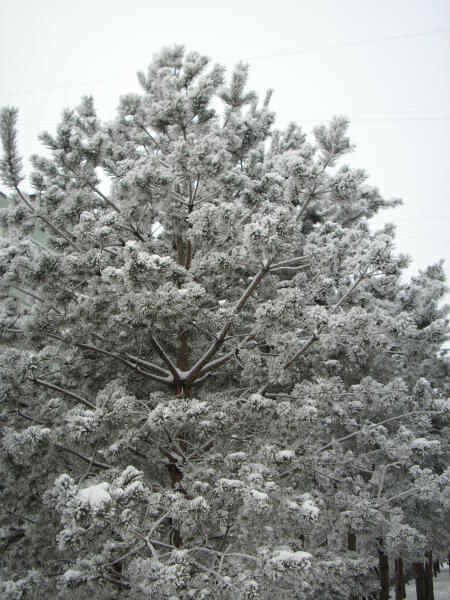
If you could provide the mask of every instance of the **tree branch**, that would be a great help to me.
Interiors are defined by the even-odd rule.
[[[324,325],[315,332],[312,335],[298,351],[282,366],[282,370],[289,368],[296,360],[306,353],[313,344],[313,343],[319,339],[321,333],[325,326]],[[366,276],[369,266],[368,265],[358,279],[354,283],[340,300],[336,304],[332,306],[329,312],[329,315],[333,314],[348,298],[355,289],[363,280]],[[258,391],[258,393],[263,394],[270,386],[273,382],[270,378]]]
[[[289,368],[296,360],[306,353],[313,343],[319,339],[319,334],[313,334],[297,352],[284,364],[282,368],[285,369]]]
[[[271,266],[270,271],[272,271],[275,269],[279,269],[290,266],[294,265],[301,261],[305,261],[306,259],[307,258],[301,256],[299,257],[298,257],[275,263]]]
[[[108,205],[119,214],[122,214],[122,212],[118,206],[104,194],[82,174],[77,171],[76,169],[72,168],[65,164],[66,168],[68,168],[73,174],[87,185]],[[139,233],[139,231],[130,224],[130,232],[138,238],[142,242],[146,242],[145,238]]]
[[[73,449],[64,446],[60,444],[55,442],[51,442],[53,446],[65,451],[81,459],[87,463],[103,470],[107,470],[111,468],[111,465],[106,464],[92,459],[94,457],[87,457]]]
[[[164,377],[168,377],[170,374],[168,371],[148,361],[139,358],[131,354],[127,353],[126,356],[132,360],[134,362],[139,365],[141,365],[153,370],[157,373]]]
[[[32,292],[20,287],[16,285],[14,285],[10,286],[25,294],[43,303],[47,302],[47,301],[36,294]],[[63,314],[60,310],[53,305],[50,305],[50,309],[51,307],[57,314],[62,316]]]
[[[168,368],[168,369],[172,375],[174,382],[180,382],[180,377],[178,371],[168,356],[154,336],[150,333],[150,340],[154,348]]]
[[[22,200],[32,212],[34,214],[39,218],[49,227],[56,233],[62,237],[72,246],[78,251],[80,251],[80,249],[70,237],[60,229],[54,225],[44,216],[35,210],[32,204],[26,199],[24,195],[18,187],[18,186],[13,187],[17,193]]]
[[[75,393],[60,387],[56,385],[38,378],[34,377],[28,377],[28,380],[34,383],[53,390],[58,392],[79,402],[88,408],[92,410],[96,410],[96,406],[84,398]]]
[[[165,155],[167,154],[167,153],[157,141],[150,133],[143,124],[138,121],[134,121],[145,133],[149,138],[161,152]]]
[[[238,345],[226,354],[206,364],[202,369],[198,376],[200,378],[209,372],[221,366],[234,357],[235,357],[240,348],[244,346],[253,336],[252,334],[248,334]]]
[[[140,368],[137,363],[133,363],[127,360],[117,353],[108,351],[89,344],[75,343],[76,346],[114,358],[139,373],[149,378],[164,384],[169,385],[173,384],[173,377],[169,374],[165,377],[164,377],[151,373]]]
[[[232,321],[230,321],[221,329],[214,342],[197,362],[190,370],[186,380],[189,385],[193,383],[198,377],[203,368],[222,346],[232,325]],[[238,315],[245,305],[247,301],[256,289],[263,278],[269,270],[272,259],[270,259],[267,263],[256,275],[242,295],[237,304],[233,312],[234,315]]]
[[[424,489],[421,487],[414,487],[387,499],[380,503],[375,506],[376,509],[379,509],[392,501],[410,494],[411,493],[415,491],[418,491]]]
[[[373,424],[366,428],[365,431],[370,431],[381,425],[390,422],[417,414],[442,414],[442,411],[430,411],[424,410],[422,411],[413,411],[392,417]],[[360,434],[364,430],[362,428],[353,433],[333,441],[324,446],[318,450],[316,454],[322,452],[336,444],[345,441],[354,437]]]

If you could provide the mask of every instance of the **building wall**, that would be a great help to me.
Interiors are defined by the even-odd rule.
[[[46,233],[39,224],[39,219],[35,219],[35,224],[33,233],[31,234],[31,238],[45,245],[46,237]],[[0,191],[0,208],[7,208],[10,204],[8,198],[4,193]],[[3,226],[0,223],[0,239],[9,238],[8,228]],[[30,201],[36,202],[34,195],[30,195]]]
[[[8,207],[8,203],[6,195],[2,192],[0,190],[0,209]],[[7,237],[7,229],[0,224],[0,240],[6,237]]]
[[[38,223],[36,218],[35,220],[34,230],[30,237],[44,246],[46,242],[46,232],[42,229]],[[12,296],[29,303],[34,302],[32,298],[13,288],[11,288],[9,294]],[[0,242],[9,239],[11,232],[4,226],[0,222]],[[7,195],[0,191],[0,209],[9,207],[9,201]],[[35,201],[32,195],[31,200]]]

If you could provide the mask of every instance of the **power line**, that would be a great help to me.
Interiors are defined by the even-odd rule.
[[[440,113],[446,113],[450,112],[450,108],[433,108],[429,109],[419,109],[395,111],[346,111],[340,111],[347,115],[387,115],[398,114],[402,115],[407,114]],[[333,115],[340,112],[333,109],[333,111],[326,111],[310,113],[299,113],[296,118],[309,117],[328,116]]]
[[[414,217],[410,218],[404,218],[393,220],[389,221],[393,223],[408,221],[415,221],[432,220],[449,219],[450,215],[440,215],[438,216]]]
[[[375,123],[392,122],[437,122],[450,121],[450,116],[448,117],[409,117],[401,118],[397,117],[387,118],[350,118],[350,124],[355,123],[371,122]],[[318,123],[317,119],[304,119],[297,117],[291,118],[277,118],[276,121],[281,122],[289,122],[295,120],[299,120],[300,124],[305,123]]]
[[[430,242],[434,242],[444,244],[450,244],[450,241],[439,240],[431,238],[427,238],[416,236],[404,234],[397,233],[396,235],[399,237],[404,237],[408,238],[413,239]]]
[[[17,92],[12,92],[0,94],[0,97],[5,97],[45,92],[88,85],[100,83],[104,83],[116,81],[129,79],[133,79],[135,76],[120,76],[116,77],[101,79],[66,84],[45,88],[34,89],[30,90],[25,90]]]
[[[295,51],[291,51],[268,54],[251,56],[243,60],[256,60],[302,54],[318,51],[348,47],[367,44],[378,43],[397,40],[447,33],[450,31],[450,28],[421,32],[383,37],[375,38],[364,40],[353,41],[334,44],[313,47],[301,49]]]
[[[281,57],[334,49],[379,43],[390,41],[420,37],[441,34],[450,32],[450,28],[383,37],[319,46],[306,48],[297,50],[246,57],[244,60],[262,60],[272,58]],[[11,92],[0,94],[2,98],[7,97],[52,91],[56,90],[108,82],[123,80],[134,78],[134,76],[129,75],[116,77],[65,84],[44,88]],[[228,60],[224,63],[230,63],[235,61]]]

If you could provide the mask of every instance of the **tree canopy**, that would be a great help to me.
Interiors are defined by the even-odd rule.
[[[350,594],[367,594],[378,587],[375,569],[380,551],[392,558],[420,559],[427,548],[444,548],[449,542],[441,526],[449,516],[449,442],[448,361],[442,347],[447,338],[447,308],[441,305],[446,290],[442,264],[433,265],[409,281],[402,276],[409,259],[396,253],[394,226],[372,231],[369,220],[381,210],[398,205],[367,184],[367,174],[344,163],[352,148],[343,116],[316,127],[310,139],[295,122],[279,130],[268,92],[262,102],[247,86],[248,66],[240,62],[230,74],[204,56],[177,46],[163,49],[139,78],[143,93],[122,96],[114,122],[101,123],[89,96],[75,110],[65,110],[55,132],[40,135],[48,155],[32,157],[31,193],[27,192],[16,140],[17,110],[5,107],[0,116],[4,152],[0,167],[11,205],[0,214],[10,233],[0,244],[2,453],[0,461],[2,509],[0,589],[4,598],[78,597],[148,599],[348,599]],[[37,224],[46,231],[44,244],[29,236]]]

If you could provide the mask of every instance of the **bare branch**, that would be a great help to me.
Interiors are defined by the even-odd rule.
[[[235,357],[240,348],[242,348],[249,340],[253,338],[253,334],[247,334],[244,338],[240,343],[236,345],[233,349],[224,355],[208,363],[204,366],[199,374],[199,378],[204,376],[207,373],[221,366],[231,359]]]
[[[35,293],[25,289],[16,285],[14,285],[10,286],[25,294],[43,303],[47,302],[47,301],[36,294]],[[51,307],[57,314],[62,315],[64,314],[58,309],[58,308],[53,305],[50,305],[50,309]]]
[[[146,128],[143,124],[138,121],[134,121],[145,133],[149,138],[161,152],[165,155],[168,153],[163,149],[163,148]]]
[[[309,266],[307,265],[301,265],[297,266],[287,266],[283,267],[273,268],[270,271],[271,273],[276,272],[274,273],[283,272],[287,272],[296,273],[307,268]]]
[[[296,222],[300,221],[305,212],[314,196],[316,190],[312,190],[309,194],[307,199],[304,203],[300,211],[297,215],[296,218]]]
[[[220,191],[215,191],[211,193],[204,197],[200,197],[193,205],[194,207],[197,206],[202,203],[208,201],[215,196],[216,196],[223,190],[218,190]]]
[[[221,330],[216,337],[215,341],[197,362],[193,366],[190,370],[186,380],[189,385],[198,378],[200,373],[204,367],[222,346],[232,325],[231,319]],[[272,260],[272,258],[267,261],[265,266],[260,269],[240,298],[233,312],[234,315],[239,314],[264,277],[269,271]]]
[[[376,509],[379,509],[389,503],[395,500],[403,497],[412,493],[423,489],[422,487],[412,487],[405,491],[389,498],[380,503],[375,506]]]
[[[105,195],[93,184],[81,175],[77,174],[76,171],[73,171],[76,175],[82,179],[91,189],[97,193],[97,195],[103,199],[105,203],[112,207],[116,212],[120,214],[122,212],[121,211],[118,206]]]
[[[183,196],[174,190],[169,190],[169,193],[177,200],[181,202],[186,206],[189,206],[189,201]]]
[[[296,360],[306,353],[313,343],[319,339],[319,334],[313,334],[297,352],[283,365],[283,369],[290,367]]]
[[[167,385],[171,385],[174,381],[173,377],[169,374],[165,377],[164,377],[151,373],[140,368],[137,363],[130,362],[118,353],[109,351],[89,344],[77,343],[75,341],[75,345],[81,348],[95,352],[114,358],[118,360],[127,366],[146,377]]]
[[[179,373],[174,365],[162,347],[156,339],[151,333],[150,336],[150,340],[154,348],[168,368],[173,377],[173,381],[178,382],[180,381]]]
[[[424,410],[422,411],[413,411],[392,417],[373,424],[366,428],[360,429],[353,433],[333,441],[324,446],[317,451],[317,453],[322,452],[336,444],[345,441],[354,437],[360,434],[363,430],[370,431],[381,425],[400,419],[414,415],[419,414],[442,414],[442,411],[430,411]]]
[[[291,266],[299,263],[299,262],[307,260],[305,257],[299,256],[301,257],[298,257],[283,261],[276,263],[275,263],[271,266],[270,271],[272,271],[275,269],[282,269],[280,268]]]
[[[51,442],[53,446],[65,451],[79,458],[85,462],[102,470],[107,470],[111,468],[111,465],[106,464],[95,460],[91,457],[87,457],[73,449],[67,447],[55,442]]]
[[[330,311],[330,314],[333,314],[348,298],[351,294],[365,278],[369,267],[369,264],[364,270],[362,274],[349,289],[346,294],[342,297],[340,301],[333,306]]]
[[[168,377],[169,373],[168,371],[148,361],[142,359],[131,354],[127,353],[126,356],[131,360],[137,364],[153,370],[157,373],[164,377]]]
[[[96,406],[84,398],[75,393],[60,387],[56,385],[38,378],[34,377],[28,377],[28,380],[34,383],[53,390],[58,392],[79,402],[91,410],[95,410]]]
[[[8,509],[6,509],[6,512],[11,515],[16,517],[19,519],[30,522],[33,524],[37,524],[37,521],[34,520],[28,517],[26,517],[22,515]]]

